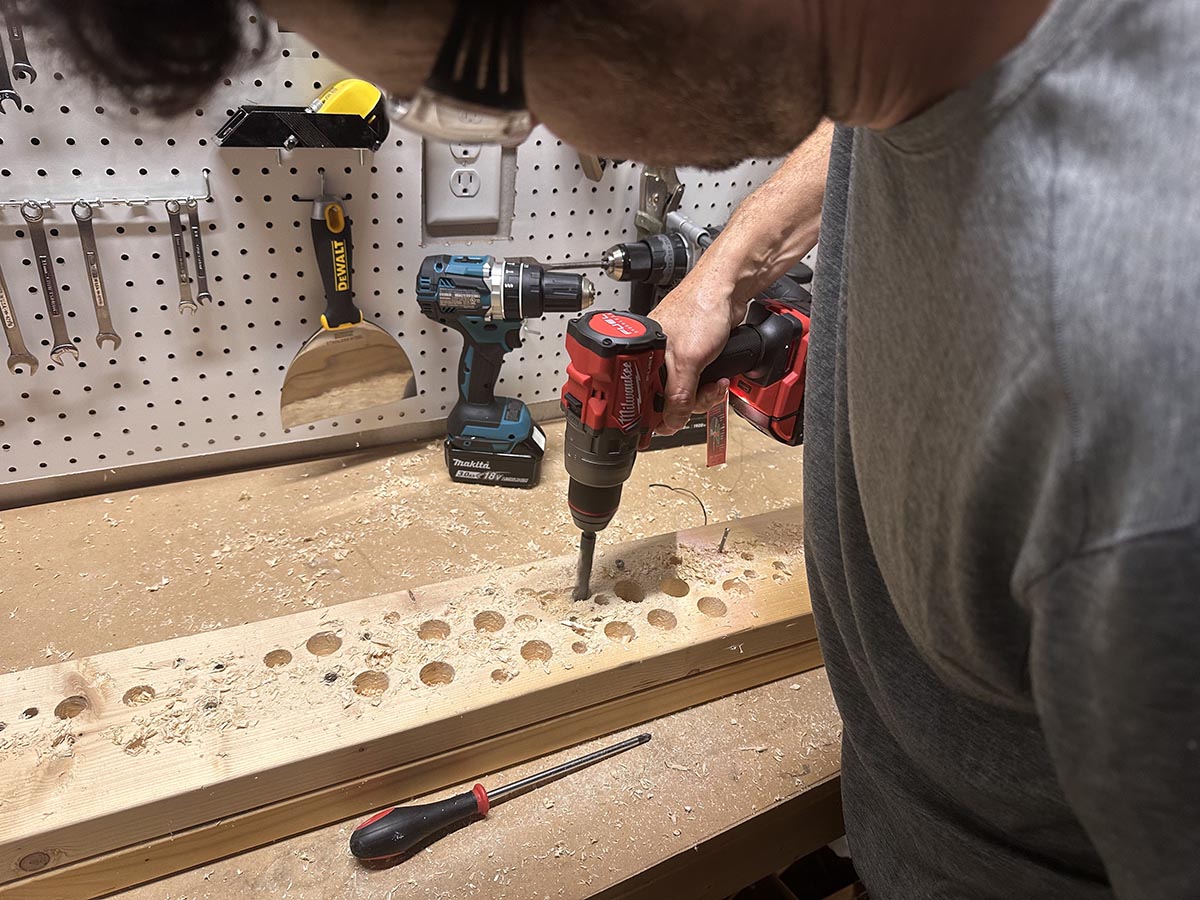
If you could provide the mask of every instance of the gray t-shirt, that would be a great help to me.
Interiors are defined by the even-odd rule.
[[[884,132],[841,129],[835,139],[823,227],[807,398],[805,491],[808,567],[820,638],[844,723],[844,798],[851,851],[874,900],[909,898],[1200,898],[1200,4],[1194,0],[1057,0],[1028,39],[988,75],[900,127]]]

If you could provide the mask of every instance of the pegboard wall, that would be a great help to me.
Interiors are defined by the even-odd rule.
[[[274,149],[219,149],[212,137],[237,107],[245,103],[307,105],[321,90],[347,75],[292,33],[278,34],[256,68],[227,81],[201,108],[168,123],[112,101],[61,61],[36,33],[26,34],[37,83],[16,82],[24,105],[0,119],[0,199],[203,196],[204,170],[211,170],[211,199],[199,203],[213,302],[192,316],[180,314],[170,231],[164,205],[97,207],[93,221],[119,348],[100,347],[78,232],[69,204],[46,210],[46,224],[71,336],[79,350],[79,362],[52,363],[50,327],[26,224],[17,209],[0,210],[0,262],[25,339],[41,368],[32,376],[0,370],[0,506],[16,506],[96,489],[291,459],[434,434],[454,404],[459,337],[420,315],[413,290],[419,262],[426,253],[465,252],[554,260],[595,259],[612,243],[634,238],[640,167],[630,163],[608,167],[601,182],[586,180],[574,151],[541,128],[518,150],[512,237],[502,241],[422,241],[421,140],[396,128],[376,154],[345,150],[297,150],[278,160]],[[297,199],[317,195],[323,170],[327,192],[343,195],[354,226],[354,288],[365,316],[397,335],[417,370],[418,396],[362,415],[285,431],[279,421],[279,393],[286,368],[301,344],[317,327],[325,303],[308,230],[309,205]],[[526,328],[524,348],[507,356],[498,393],[521,398],[538,412],[552,410],[563,381],[565,316],[551,316]],[[680,171],[686,189],[681,209],[703,224],[722,224],[736,204],[770,172],[771,161],[754,161],[722,173]],[[593,272],[599,306],[626,306],[629,289]]]

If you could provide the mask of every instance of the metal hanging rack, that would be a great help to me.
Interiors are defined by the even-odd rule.
[[[89,199],[78,197],[66,199],[37,199],[29,198],[10,200],[0,200],[0,209],[18,208],[34,203],[44,209],[53,209],[59,206],[70,207],[82,201],[95,208],[101,208],[106,206],[143,207],[158,203],[163,203],[173,200],[183,203],[206,202],[212,199],[210,180],[211,170],[207,167],[202,170],[204,192],[202,196],[194,195],[175,195],[155,197],[142,196],[121,198],[103,198]]]

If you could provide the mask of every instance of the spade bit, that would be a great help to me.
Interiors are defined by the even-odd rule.
[[[59,292],[58,284],[44,226],[44,215],[41,205],[33,201],[26,201],[21,208],[21,214],[29,226],[30,239],[33,246],[36,262],[44,293],[44,298],[50,321],[54,342],[50,355],[56,364],[63,365],[63,355],[68,353],[78,361],[79,353],[69,334]]]
[[[179,307],[180,314],[186,311],[194,315],[198,307],[192,296],[184,242],[184,233],[180,214],[182,206],[179,200],[167,200],[165,205],[169,218],[180,294]]]
[[[20,327],[7,285],[2,272],[0,272],[0,319],[10,351],[7,366],[11,373],[15,374],[20,366],[26,366],[29,375],[33,375],[39,366],[37,360],[28,350],[24,342]]]
[[[94,305],[99,331],[96,337],[97,346],[103,348],[105,340],[111,342],[114,352],[121,344],[121,338],[115,331],[106,297],[105,287],[93,224],[93,209],[90,203],[79,199],[72,205],[72,212],[76,220]]]
[[[2,7],[8,33],[13,56],[12,73],[17,80],[28,78],[31,85],[36,81],[37,73],[35,69],[30,63],[23,33],[23,27],[20,17],[11,0],[4,0]]]
[[[199,304],[211,303],[213,298],[209,288],[206,266],[206,261],[201,232],[201,224],[198,210],[199,206],[197,199],[191,198],[187,200],[187,218],[193,246],[193,259],[196,271],[198,293],[196,299]]]

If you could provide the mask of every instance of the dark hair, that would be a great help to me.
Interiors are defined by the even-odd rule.
[[[24,20],[45,29],[77,67],[97,80],[112,86],[132,103],[161,115],[174,115],[196,105],[226,75],[262,52],[268,33],[265,19],[251,0],[36,0],[19,3]]]

